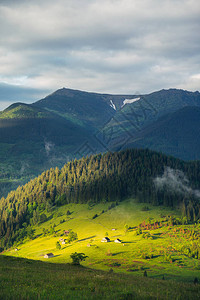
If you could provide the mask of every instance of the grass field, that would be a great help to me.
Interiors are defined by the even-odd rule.
[[[124,273],[136,276],[143,277],[145,269],[150,278],[162,279],[182,281],[192,283],[195,277],[200,278],[200,260],[185,255],[182,250],[183,247],[188,247],[193,243],[199,243],[200,226],[192,224],[190,225],[170,225],[170,220],[169,216],[179,217],[179,211],[163,207],[156,207],[148,204],[148,211],[145,204],[137,203],[134,199],[130,199],[112,208],[110,203],[93,205],[83,204],[71,204],[58,208],[49,213],[47,221],[35,227],[35,238],[32,240],[26,240],[21,244],[17,245],[18,251],[12,248],[2,254],[6,255],[20,257],[36,260],[47,261],[51,263],[71,263],[70,254],[76,252],[80,252],[85,253],[88,257],[82,265],[90,268],[108,271],[112,268],[116,273]],[[60,250],[56,249],[56,242],[67,237],[63,235],[64,230],[72,230],[78,234],[78,240],[69,244],[62,245]],[[55,225],[53,234],[48,233],[45,237],[42,230],[48,230]],[[102,244],[101,239],[106,236],[110,237],[111,242]],[[50,252],[54,253],[54,257],[47,259],[43,258],[45,254]],[[141,227],[142,233],[137,236],[138,226],[142,223]],[[113,241],[118,238],[123,242],[118,244]],[[195,232],[195,238],[190,236],[190,232]],[[66,214],[69,210],[70,214]],[[148,224],[149,228],[145,225]]]
[[[94,270],[81,266],[74,266],[70,264],[56,264],[46,263],[39,261],[30,260],[5,256],[0,256],[0,299],[77,299],[119,299],[123,300],[138,299],[190,299],[194,300],[199,299],[199,286],[192,283],[185,283],[172,280],[162,280],[146,277],[133,276],[125,274],[121,274],[114,272],[107,272],[98,270]]]

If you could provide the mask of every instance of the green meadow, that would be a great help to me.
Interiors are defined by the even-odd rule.
[[[200,282],[200,261],[198,255],[193,254],[192,249],[199,247],[200,237],[200,223],[186,224],[175,224],[182,219],[179,210],[148,204],[139,203],[134,199],[129,199],[116,205],[114,202],[97,204],[69,204],[55,209],[47,213],[47,220],[34,227],[34,235],[32,239],[26,239],[21,243],[2,253],[5,261],[5,256],[30,259],[30,267],[40,266],[38,276],[46,276],[42,268],[49,268],[53,273],[54,267],[59,278],[59,268],[66,273],[69,267],[73,272],[77,271],[70,265],[72,261],[70,255],[75,252],[83,253],[89,257],[83,262],[77,272],[85,272],[91,285],[97,286],[87,272],[93,272],[101,277],[112,276],[112,289],[118,284],[116,278],[121,282],[125,281],[129,287],[131,281],[142,282],[151,286],[147,292],[143,291],[144,295],[136,290],[137,297],[149,296],[167,299],[167,294],[158,292],[151,285],[159,286],[161,284],[165,286],[169,293],[173,293],[173,288],[169,290],[176,282],[177,286],[186,284],[184,289],[182,288],[172,295],[176,299],[198,299],[198,293],[193,297],[189,294],[199,290],[199,284],[194,284],[195,277]],[[61,239],[68,240],[63,231],[72,231],[77,233],[78,239],[70,243],[62,244]],[[178,295],[186,289],[188,297],[184,298]],[[111,241],[106,243],[100,241],[107,235]],[[48,253],[53,253],[54,257],[48,259],[43,256]],[[56,245],[58,241],[62,249],[57,249]],[[72,286],[79,286],[79,279]],[[115,239],[120,239],[122,243],[115,243]],[[98,270],[106,273],[95,273]],[[15,260],[8,261],[15,264]],[[119,291],[125,290],[117,287]],[[126,289],[131,293],[131,288]],[[147,276],[144,280],[144,272]],[[101,295],[107,296],[106,292]]]

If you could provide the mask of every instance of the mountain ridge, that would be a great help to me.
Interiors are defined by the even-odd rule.
[[[122,95],[102,94],[91,92],[87,92],[64,88],[58,90],[42,99],[31,104],[26,104],[19,102],[13,104],[0,113],[0,167],[1,177],[10,181],[10,189],[15,182],[13,179],[25,176],[28,176],[27,180],[46,169],[57,166],[62,167],[67,160],[77,157],[78,158],[100,152],[106,152],[110,150],[121,150],[129,147],[150,148],[155,150],[162,151],[186,160],[200,159],[200,155],[192,146],[186,151],[180,147],[177,152],[177,147],[171,147],[170,152],[166,150],[170,140],[168,139],[163,140],[161,134],[156,138],[157,131],[153,131],[153,127],[160,126],[159,119],[166,115],[177,111],[187,106],[200,107],[200,96],[199,92],[190,92],[176,89],[162,90],[148,94],[140,95]],[[151,133],[156,135],[152,144],[146,137],[146,144],[139,142],[146,135],[146,127],[152,128]],[[171,127],[164,127],[169,137],[176,129]],[[198,141],[196,149],[199,149],[200,141],[200,136],[196,129],[196,142]],[[3,193],[1,185],[5,186],[4,182],[0,182],[0,193],[6,194],[7,187]],[[132,143],[134,139],[139,140],[133,143]],[[193,136],[192,132],[187,134]],[[197,123],[196,127],[200,127]]]

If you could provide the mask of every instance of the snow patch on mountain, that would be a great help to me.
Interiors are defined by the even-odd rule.
[[[125,99],[123,102],[123,103],[121,107],[125,106],[126,104],[130,104],[140,100],[140,97],[132,99]]]
[[[116,109],[116,107],[112,100],[110,100],[110,107],[112,107],[115,111]]]

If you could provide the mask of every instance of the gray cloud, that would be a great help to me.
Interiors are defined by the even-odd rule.
[[[10,84],[16,84],[42,90],[53,90],[64,86],[91,91],[117,93],[133,93],[137,91],[144,93],[164,88],[176,87],[192,90],[200,90],[200,41],[199,37],[200,23],[200,8],[198,0],[142,0],[60,0],[56,1],[48,0],[41,1],[37,0],[22,1],[0,1],[0,82],[6,82]]]

